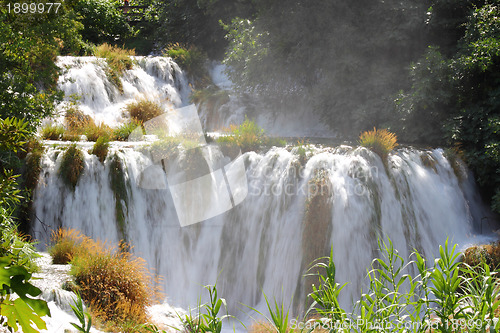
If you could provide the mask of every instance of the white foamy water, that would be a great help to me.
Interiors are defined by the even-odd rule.
[[[164,277],[164,287],[169,304],[186,308],[195,306],[201,296],[205,296],[202,285],[218,283],[219,295],[226,298],[232,311],[236,311],[240,302],[264,310],[262,292],[287,302],[293,299],[295,311],[304,310],[305,290],[301,277],[309,264],[302,261],[328,254],[329,245],[333,246],[338,282],[349,282],[350,286],[342,296],[343,304],[349,306],[352,297],[359,292],[366,269],[377,252],[377,237],[389,236],[405,258],[416,248],[431,259],[447,238],[463,247],[469,244],[486,241],[487,237],[475,234],[479,221],[486,214],[476,196],[476,189],[467,172],[461,170],[458,178],[442,150],[424,151],[401,149],[390,155],[387,166],[383,165],[379,157],[363,148],[353,149],[345,146],[334,149],[310,148],[310,157],[302,171],[298,172],[298,154],[283,148],[275,148],[264,154],[251,152],[244,155],[249,194],[240,205],[226,213],[201,223],[186,227],[180,226],[169,190],[149,190],[138,187],[136,179],[153,161],[133,148],[114,147],[103,165],[92,155],[85,154],[85,170],[74,191],[63,184],[57,173],[62,156],[60,147],[51,147],[43,158],[40,184],[35,192],[34,209],[37,217],[52,229],[57,227],[74,228],[93,238],[105,239],[116,244],[122,235],[133,245],[135,254],[146,259],[151,268]],[[304,218],[311,196],[310,180],[320,174],[329,188],[327,200],[331,212],[325,224],[316,226]],[[125,167],[126,201],[122,206],[125,217],[124,229],[116,220],[115,197],[110,181],[111,157],[115,152]],[[33,221],[33,233],[43,247],[48,242],[49,234],[42,224]],[[311,250],[311,246],[326,234],[327,242],[322,249]],[[422,155],[433,161],[428,167],[423,164]],[[195,200],[209,200],[209,193]]]
[[[165,110],[171,108],[184,106],[188,104],[191,91],[186,76],[176,63],[171,58],[163,57],[151,57],[137,56],[131,57],[134,62],[133,68],[125,71],[120,79],[123,87],[123,93],[110,81],[106,74],[107,64],[105,59],[93,57],[77,57],[66,56],[58,58],[57,65],[64,70],[59,80],[59,87],[64,93],[68,100],[72,95],[80,97],[78,102],[82,111],[87,114],[92,116],[98,123],[102,122],[114,126],[123,122],[122,111],[126,104],[136,100],[145,99],[155,102],[163,106]]]

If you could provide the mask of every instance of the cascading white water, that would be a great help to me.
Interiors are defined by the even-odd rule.
[[[76,97],[81,110],[85,113],[93,117],[96,122],[116,126],[124,121],[123,112],[125,105],[135,100],[144,99],[158,103],[165,109],[186,106],[189,102],[189,96],[192,90],[185,74],[171,58],[165,57],[137,56],[131,57],[134,62],[132,69],[124,71],[123,75],[120,79],[123,87],[122,94],[118,88],[107,76],[108,66],[105,59],[93,57],[79,57],[65,56],[58,58],[57,64],[63,71],[59,81],[59,87],[65,94],[67,101]],[[318,137],[328,135],[328,128],[317,115],[309,112],[297,113],[292,116],[287,112],[276,113],[267,111],[265,105],[253,105],[253,109],[263,110],[255,113],[251,117],[270,134],[282,136],[301,136]],[[229,127],[229,125],[242,123],[248,110],[247,105],[233,96],[229,96],[229,102],[218,105],[214,108],[204,103],[200,106],[200,116],[206,131],[214,131]],[[231,85],[223,72],[224,66],[213,64],[210,73],[214,83],[222,89],[230,89]]]
[[[233,312],[242,303],[266,311],[262,293],[293,304],[294,313],[304,310],[308,287],[302,277],[310,262],[317,257],[327,255],[332,245],[339,283],[350,282],[342,297],[343,306],[349,306],[352,298],[359,293],[366,270],[377,251],[377,237],[388,236],[405,258],[414,248],[431,258],[448,237],[462,246],[481,241],[483,236],[477,235],[478,227],[487,212],[482,205],[473,181],[463,166],[446,158],[443,150],[423,151],[405,148],[391,154],[385,165],[378,156],[363,148],[340,147],[327,149],[316,146],[288,148],[274,148],[265,153],[251,152],[244,154],[248,194],[243,202],[224,214],[187,227],[181,227],[169,189],[148,190],[136,182],[153,162],[140,143],[113,143],[104,164],[88,152],[93,143],[78,143],[84,151],[84,171],[75,189],[67,187],[57,174],[66,144],[49,144],[43,158],[39,184],[34,193],[34,215],[32,232],[42,250],[49,241],[50,232],[58,227],[74,228],[91,237],[116,244],[122,237],[128,241],[137,255],[146,259],[150,267],[164,278],[164,288],[170,304],[185,307],[198,305],[199,297],[205,297],[202,285],[218,283],[219,295],[226,297]],[[140,97],[156,101],[165,106],[179,107],[188,104],[191,89],[184,74],[171,59],[159,57],[135,57],[136,65],[122,76],[123,94],[107,79],[105,60],[90,57],[60,57],[58,63],[65,71],[59,83],[66,95],[79,94],[82,111],[113,126],[121,121],[123,105]],[[231,96],[228,104],[218,108],[201,107],[200,116],[206,131],[243,121],[246,108]],[[217,204],[214,193],[201,189],[192,193],[192,202]],[[286,136],[306,135],[286,125],[267,124],[270,129],[281,129]],[[217,159],[220,152],[215,145],[204,148],[205,159]],[[228,87],[219,67],[214,71],[214,82],[224,88]],[[288,117],[289,124],[307,127],[300,117]],[[313,135],[325,130],[321,126],[311,126]],[[265,113],[256,118],[266,124]],[[315,123],[314,119],[305,115],[309,122]],[[119,164],[123,172],[115,173]]]
[[[168,109],[170,107],[180,107],[188,104],[191,91],[185,74],[171,58],[163,57],[154,57],[136,56],[132,57],[134,64],[132,69],[124,71],[123,75],[120,79],[123,87],[123,94],[119,91],[118,87],[110,81],[106,73],[108,67],[105,59],[93,57],[76,57],[67,56],[58,58],[57,65],[64,71],[59,80],[59,88],[64,92],[67,99],[76,96],[81,109],[85,113],[93,117],[98,123],[102,122],[112,126],[123,122],[122,110],[126,104],[141,98],[156,102]]]
[[[226,213],[201,223],[181,228],[168,190],[148,190],[138,186],[135,179],[153,162],[136,149],[124,145],[113,147],[103,166],[95,156],[85,153],[85,170],[74,191],[64,185],[57,173],[61,160],[63,147],[49,147],[43,159],[40,183],[35,192],[34,209],[38,221],[33,221],[33,233],[43,247],[49,240],[49,230],[61,226],[80,230],[88,236],[116,243],[121,236],[121,228],[116,218],[115,196],[110,181],[110,165],[115,153],[123,165],[127,191],[125,207],[124,236],[134,247],[134,252],[145,259],[156,272],[164,277],[164,286],[169,302],[177,306],[194,306],[203,294],[202,285],[218,283],[220,295],[226,297],[233,310],[241,303],[263,309],[262,291],[289,303],[293,298],[296,312],[303,309],[306,288],[300,279],[310,260],[327,254],[330,244],[333,248],[339,282],[350,282],[350,287],[343,295],[343,305],[349,305],[351,296],[358,292],[367,268],[376,253],[377,236],[389,236],[404,257],[415,248],[431,258],[448,237],[462,246],[479,241],[474,234],[475,215],[480,216],[481,203],[471,200],[475,187],[466,172],[461,172],[458,178],[442,150],[424,151],[401,149],[390,155],[386,167],[379,157],[363,148],[340,147],[335,149],[309,146],[310,158],[302,169],[299,161],[302,157],[296,149],[274,148],[264,154],[252,152],[244,154],[248,184],[248,196],[240,205]],[[317,181],[323,182],[328,190],[323,206],[328,208],[329,220],[320,227],[312,218],[306,218],[306,212],[318,190]],[[310,249],[327,232],[326,245],[314,250]]]

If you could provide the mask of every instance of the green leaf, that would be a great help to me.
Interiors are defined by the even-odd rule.
[[[28,306],[26,302],[20,298],[19,298],[12,302],[8,302],[3,303],[1,308],[0,315],[7,317],[7,324],[11,327],[16,330],[18,329],[17,322],[21,326],[23,333],[36,333],[39,331],[32,327],[34,325],[40,329],[46,329],[46,325],[44,321],[39,317],[41,317],[38,313]],[[47,311],[50,315],[50,312],[47,306]]]

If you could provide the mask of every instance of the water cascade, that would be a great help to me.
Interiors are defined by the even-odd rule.
[[[168,189],[162,190],[148,190],[138,186],[136,179],[153,161],[136,149],[124,146],[113,148],[103,166],[96,157],[85,152],[85,170],[74,190],[64,185],[57,172],[62,156],[63,146],[49,147],[42,161],[41,182],[35,193],[35,213],[40,222],[33,223],[33,233],[44,245],[49,239],[49,230],[59,227],[78,229],[90,237],[104,239],[116,244],[122,237],[134,245],[134,252],[145,259],[156,272],[164,277],[164,287],[170,303],[179,306],[193,306],[202,292],[201,286],[217,282],[221,293],[235,306],[239,302],[253,306],[262,304],[261,288],[268,295],[283,296],[285,300],[294,299],[299,310],[303,304],[305,291],[301,277],[312,259],[327,254],[331,244],[337,265],[339,282],[351,282],[351,292],[358,290],[366,269],[376,253],[377,237],[386,235],[391,238],[399,250],[406,256],[415,248],[431,258],[448,237],[462,245],[477,241],[474,236],[475,226],[482,217],[481,204],[475,198],[475,188],[467,173],[449,162],[442,150],[426,151],[403,149],[390,156],[386,166],[378,156],[363,148],[340,147],[335,149],[310,147],[310,157],[305,163],[295,149],[274,148],[262,155],[252,152],[244,154],[248,184],[248,195],[242,203],[226,213],[194,225],[181,227]],[[119,160],[124,172],[119,174],[126,185],[125,203],[118,207],[123,210],[124,220],[117,219],[117,196],[110,180],[114,158]],[[349,292],[343,302],[349,304]],[[426,166],[423,161],[433,161]]]
[[[84,152],[84,171],[74,189],[65,185],[57,173],[66,144],[49,145],[41,163],[40,182],[34,193],[34,218],[31,231],[43,249],[49,241],[50,232],[58,227],[77,229],[90,237],[116,243],[121,239],[128,241],[137,255],[146,259],[150,267],[164,278],[164,288],[169,303],[186,308],[197,304],[200,296],[204,296],[202,285],[217,283],[220,295],[226,298],[232,311],[244,304],[262,309],[265,305],[262,291],[289,304],[293,300],[294,313],[303,310],[308,288],[302,277],[311,260],[328,254],[331,245],[337,268],[338,283],[351,282],[342,297],[343,304],[348,305],[361,288],[366,269],[377,252],[377,237],[389,237],[405,258],[416,248],[431,259],[448,237],[462,246],[481,241],[480,223],[487,214],[480,200],[472,178],[459,160],[449,157],[442,149],[422,150],[402,148],[390,154],[386,162],[365,148],[307,145],[299,147],[272,148],[264,153],[248,152],[243,155],[248,193],[245,199],[233,209],[203,222],[181,228],[169,189],[149,189],[139,186],[138,179],[154,162],[140,145],[128,143],[113,143],[104,164],[88,152],[92,143],[79,143]],[[167,59],[137,57],[137,65],[122,78],[124,91],[122,96],[110,86],[97,58],[68,58],[59,60],[67,70],[61,85],[66,94],[79,92],[86,112],[111,123],[119,121],[119,109],[127,100],[142,95],[153,94],[157,100],[169,100],[174,107],[188,104],[189,85],[176,65]],[[219,155],[220,150],[215,144],[204,148],[206,158]],[[209,193],[197,197],[200,203],[211,200]]]
[[[77,102],[83,112],[93,117],[98,123],[102,122],[111,125],[116,125],[123,121],[122,109],[128,103],[137,99],[145,99],[154,101],[167,107],[180,107],[189,103],[189,95],[191,91],[185,74],[172,59],[164,57],[150,57],[138,56],[132,57],[135,66],[130,70],[126,70],[121,78],[122,92],[110,79],[108,75],[108,67],[105,59],[93,57],[75,57],[67,56],[58,58],[57,65],[64,70],[59,79],[59,88],[65,93],[66,99],[70,100],[73,96],[78,98]]]

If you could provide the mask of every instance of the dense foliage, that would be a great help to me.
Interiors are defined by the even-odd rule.
[[[426,7],[425,2],[403,1],[357,1],[353,2],[323,1],[312,2],[288,1],[272,1],[262,2],[257,16],[251,20],[237,18],[226,26],[230,42],[225,61],[230,67],[230,78],[244,91],[252,91],[268,97],[270,102],[276,102],[273,108],[294,112],[306,108],[321,114],[334,129],[345,137],[354,136],[361,130],[374,126],[381,127],[394,119],[392,96],[405,85],[406,65],[423,50],[422,35],[425,29]]]
[[[27,123],[21,120],[0,118],[0,229],[0,324],[7,327],[12,331],[16,331],[20,328],[24,332],[38,332],[35,328],[42,329],[47,328],[41,316],[50,315],[50,311],[45,301],[35,298],[40,295],[41,291],[30,283],[31,276],[36,267],[33,260],[37,257],[34,246],[18,233],[14,213],[24,197],[18,185],[19,175],[14,175],[13,171],[19,162],[16,158],[16,154],[22,151],[28,137]]]
[[[227,43],[224,39],[225,33],[219,21],[229,22],[235,17],[248,17],[255,13],[255,5],[253,0],[179,0],[167,1],[155,0],[153,4],[153,10],[157,16],[157,23],[156,38],[159,43],[164,46],[174,43],[179,43],[187,45],[194,45],[206,52],[213,58],[222,58]]]
[[[75,6],[75,12],[81,17],[80,21],[84,27],[82,31],[82,37],[88,42],[96,44],[105,43],[114,43],[118,40],[122,41],[126,38],[132,35],[132,29],[126,20],[122,12],[118,7],[118,1],[102,0],[78,0]]]
[[[500,90],[500,6],[497,0],[483,5],[478,1],[475,9],[469,4],[469,9],[457,23],[465,23],[456,27],[456,39],[447,45],[443,44],[430,47],[422,57],[412,65],[410,76],[412,80],[412,88],[400,94],[398,101],[398,109],[402,122],[401,137],[406,140],[436,144],[446,143],[455,145],[473,171],[487,198],[493,198],[493,208],[500,213],[500,157],[498,149],[499,140]]]

